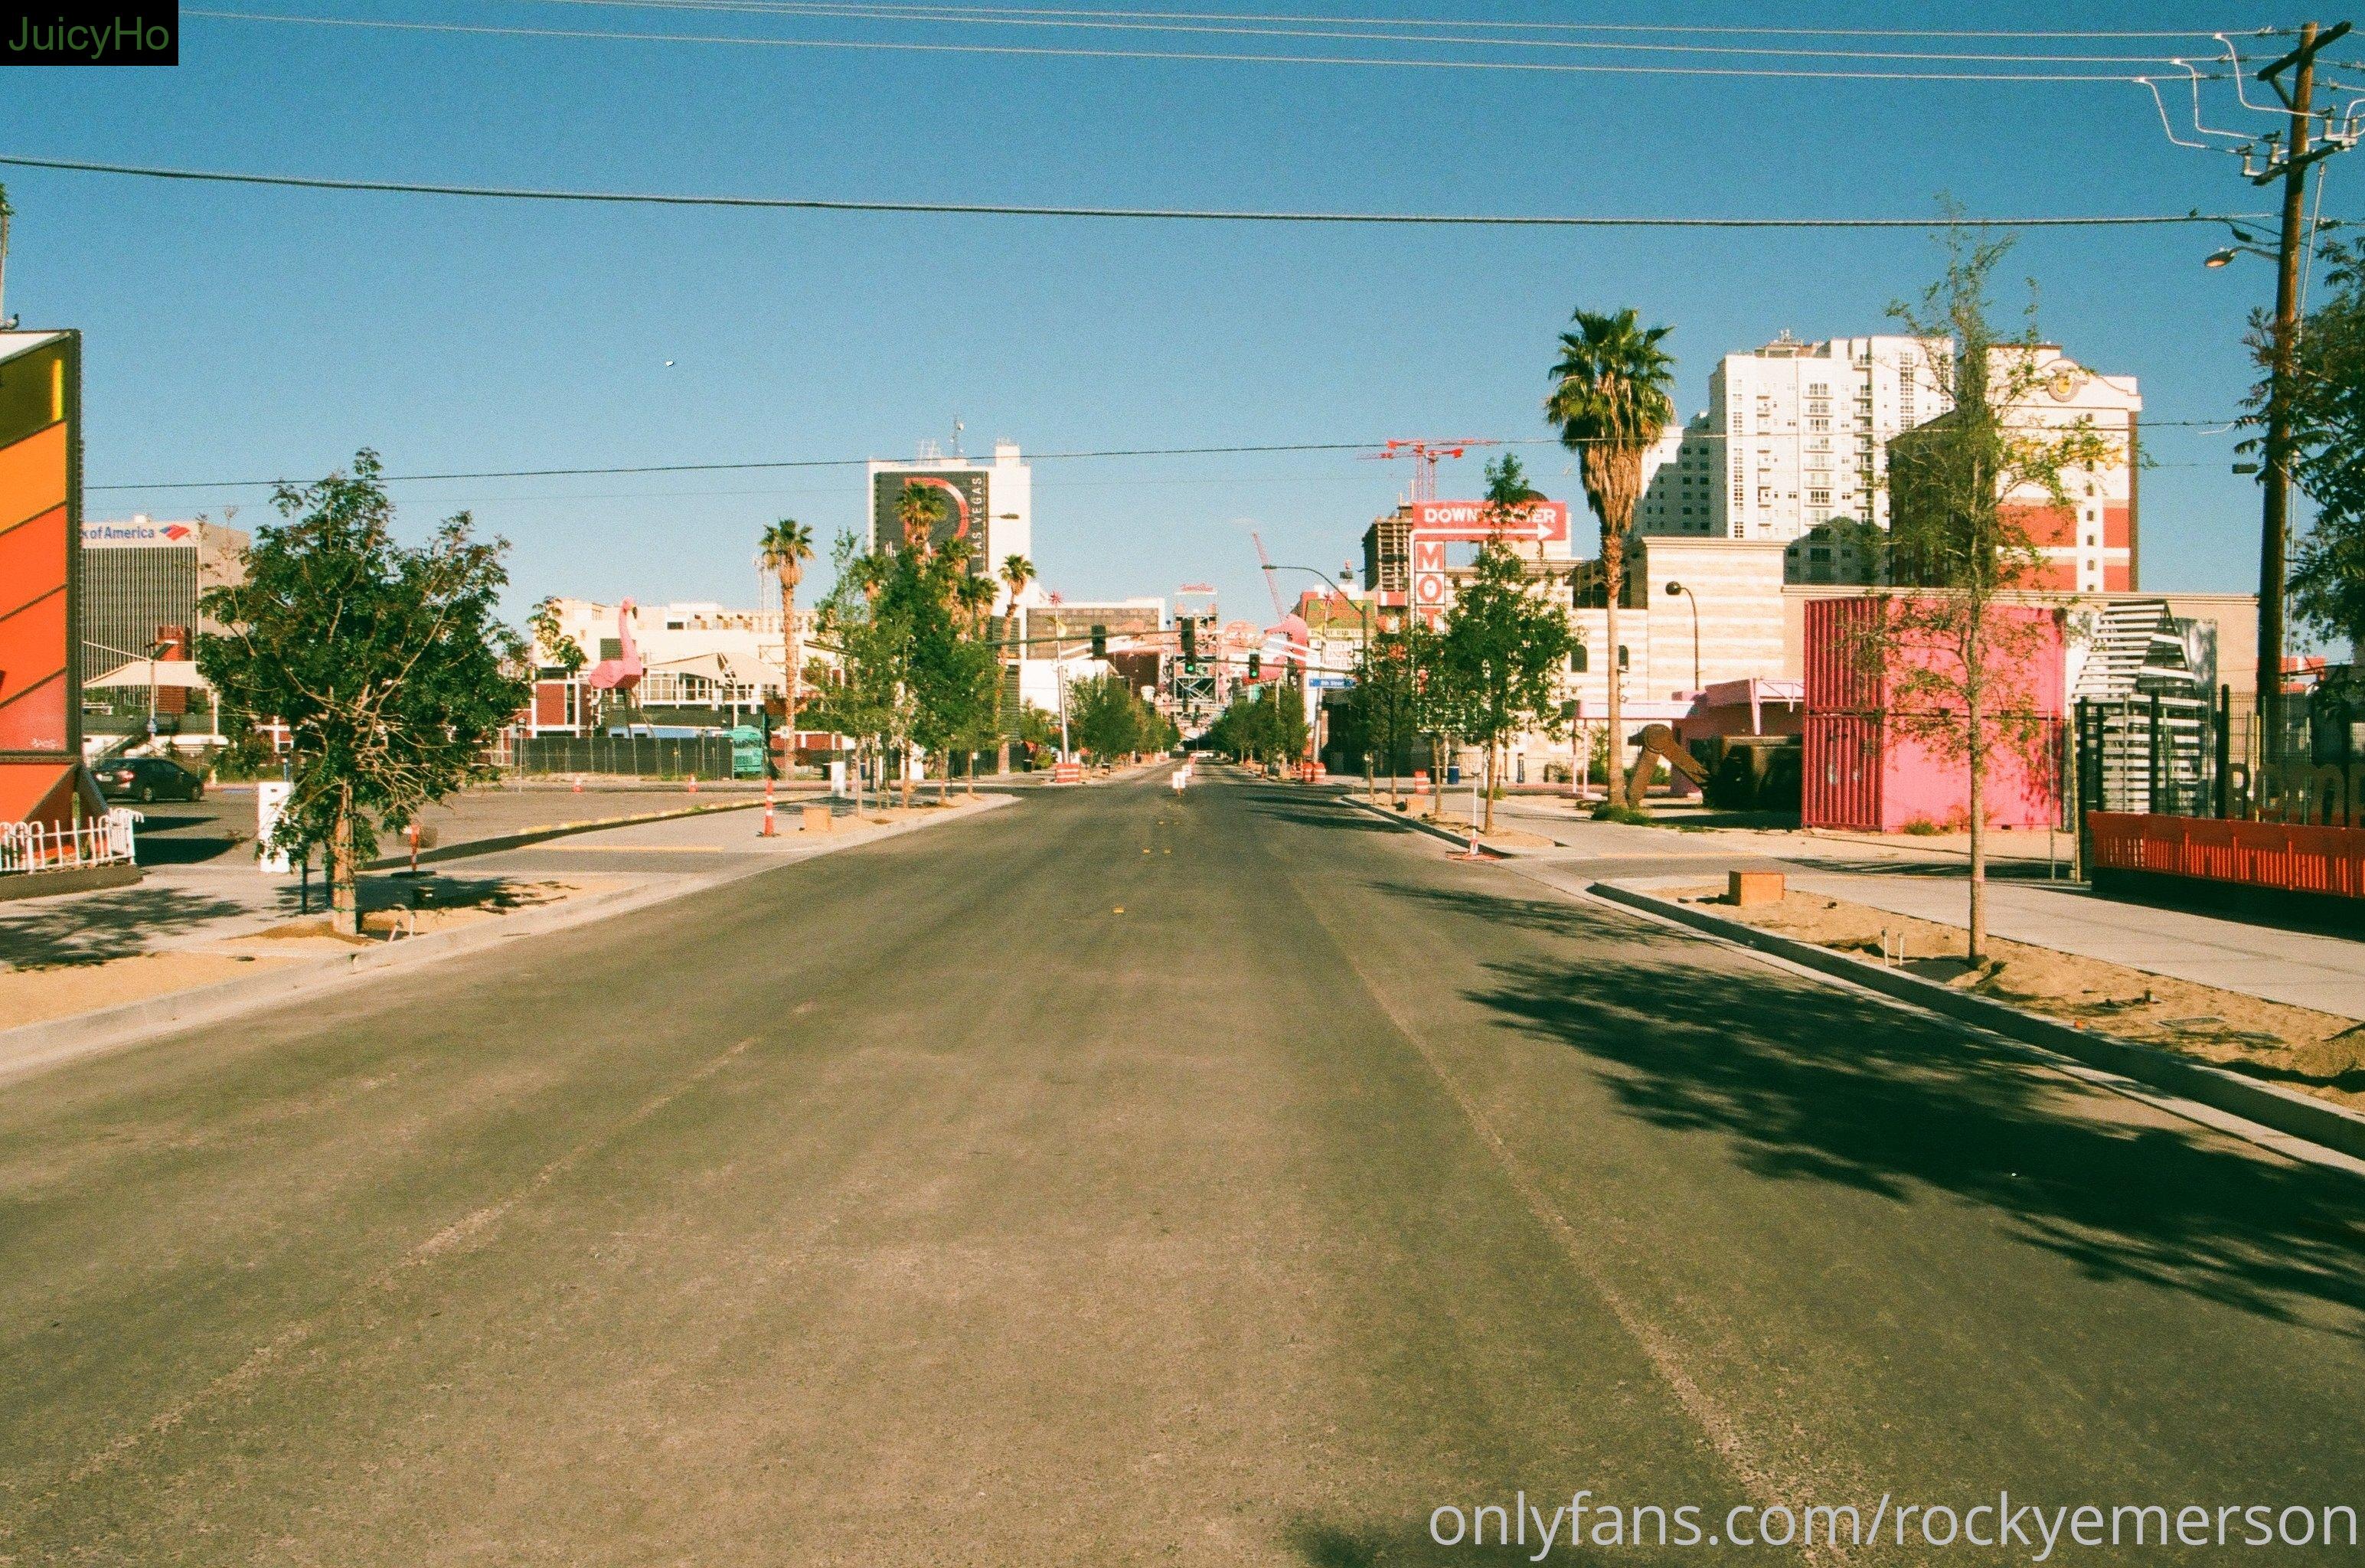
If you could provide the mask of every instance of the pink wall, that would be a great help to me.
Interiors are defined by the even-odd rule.
[[[1881,715],[1818,714],[1807,719],[1802,766],[1802,822],[1808,826],[1897,833],[1916,821],[1959,827],[1968,820],[1968,771],[1963,760],[1946,757]],[[2002,827],[2042,827],[2059,819],[2056,761],[2061,738],[2059,721],[2046,719],[2026,745],[1999,745],[1989,749],[1984,806],[1989,824]]]
[[[1848,644],[1871,617],[1893,612],[1882,599],[1812,600],[1806,607],[1808,711],[1802,816],[1805,825],[1894,832],[1918,821],[1957,826],[1967,820],[1967,767],[1961,757],[1911,733],[1890,709],[1906,668],[1958,669],[1951,651],[1938,646],[1894,649],[1889,669],[1865,670]],[[2040,827],[2058,819],[2057,759],[2065,690],[2065,654],[2061,614],[2049,607],[1998,606],[1997,616],[2029,632],[2034,642],[1999,661],[2017,666],[2012,690],[1999,693],[1998,709],[2036,719],[2036,734],[2025,743],[1990,745],[1988,751],[1985,815],[1992,826]],[[1922,711],[1935,715],[1956,707],[1924,703]]]

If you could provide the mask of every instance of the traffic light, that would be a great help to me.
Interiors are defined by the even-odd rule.
[[[1196,660],[1197,655],[1196,618],[1185,617],[1181,623],[1181,645],[1184,660]]]
[[[1247,667],[1247,676],[1250,680],[1254,681],[1261,678],[1261,658],[1259,653],[1252,652],[1248,655]]]
[[[1107,635],[1105,624],[1095,623],[1091,626],[1091,655],[1095,660],[1104,660],[1107,656]]]

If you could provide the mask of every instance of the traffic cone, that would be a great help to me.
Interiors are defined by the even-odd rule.
[[[772,780],[768,778],[766,781],[765,804],[761,832],[761,836],[769,837],[775,836],[774,790]]]

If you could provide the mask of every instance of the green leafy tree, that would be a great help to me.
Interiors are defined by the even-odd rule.
[[[1622,695],[1613,651],[1621,644],[1617,623],[1624,588],[1624,550],[1643,482],[1643,458],[1674,418],[1672,389],[1673,359],[1659,346],[1672,329],[1662,326],[1643,328],[1631,307],[1609,315],[1576,310],[1574,330],[1560,334],[1560,356],[1551,371],[1554,387],[1545,402],[1546,419],[1558,426],[1563,445],[1579,454],[1581,483],[1600,526],[1600,566],[1606,599],[1606,640],[1613,653],[1607,678],[1608,725],[1618,757],[1624,755]],[[1613,808],[1625,804],[1619,769],[1611,769],[1608,803]]]
[[[1032,703],[1021,701],[1016,718],[1016,741],[1026,749],[1031,767],[1035,758],[1056,749],[1059,738],[1059,722],[1056,715]]]
[[[759,537],[757,563],[758,569],[776,573],[780,597],[784,644],[785,699],[785,728],[789,736],[790,758],[792,764],[801,697],[802,642],[794,602],[806,563],[814,556],[812,529],[790,518],[781,518],[767,528]]]
[[[983,611],[991,606],[992,581],[970,571],[970,546],[958,538],[938,551],[903,551],[892,562],[884,598],[900,610],[913,642],[909,665],[913,701],[912,740],[925,753],[939,757],[939,799],[948,794],[954,755],[980,744],[989,729],[995,694],[997,665]]]
[[[1073,683],[1069,689],[1070,729],[1077,745],[1104,767],[1130,755],[1157,747],[1162,740],[1163,725],[1155,711],[1116,675],[1109,674]]]
[[[1968,952],[1974,964],[1986,958],[1987,785],[1997,758],[2017,754],[2028,767],[2042,767],[2044,724],[2027,696],[2046,631],[2040,619],[2005,599],[2027,587],[2042,557],[2027,525],[2045,510],[2068,506],[2068,478],[2128,457],[2082,418],[2068,424],[2046,423],[2033,413],[2035,392],[2051,374],[2031,301],[2023,330],[2006,335],[1992,323],[1989,280],[2012,243],[1949,230],[1945,270],[1915,303],[1896,303],[1889,312],[1915,336],[1943,348],[1922,357],[1947,412],[1890,442],[1888,479],[1891,518],[1884,577],[1899,589],[1882,593],[1849,639],[1846,655],[1886,681],[1891,730],[1964,771],[1969,842]]]
[[[557,596],[548,596],[537,602],[527,620],[535,656],[540,665],[558,668],[570,679],[585,667],[588,660],[579,643],[565,631],[560,618]]]
[[[1418,624],[1377,632],[1371,642],[1359,647],[1350,709],[1362,745],[1387,770],[1391,802],[1400,800],[1399,765],[1419,743],[1422,733],[1419,724],[1420,657],[1428,634]]]
[[[1295,688],[1280,683],[1266,683],[1238,693],[1202,737],[1206,748],[1245,763],[1287,762],[1302,754],[1306,739],[1306,728],[1301,700]]]
[[[232,740],[275,718],[289,728],[291,795],[273,844],[300,857],[325,847],[334,924],[349,935],[360,934],[359,870],[376,850],[379,830],[398,830],[425,807],[491,771],[485,750],[528,700],[524,642],[496,619],[506,543],[475,539],[465,512],[445,521],[423,547],[398,544],[377,454],[360,451],[351,471],[304,487],[281,487],[274,500],[286,521],[260,528],[245,556],[246,580],[205,593],[204,614],[231,630],[198,637],[197,666],[215,689]]]
[[[912,640],[900,604],[882,603],[888,557],[866,553],[856,534],[843,532],[833,544],[834,585],[817,608],[816,633],[837,657],[809,709],[812,721],[852,740],[855,751],[853,790],[857,810],[860,810],[864,772],[874,762],[882,767],[888,757],[897,755],[913,724],[910,672]]]
[[[2298,341],[2292,411],[2294,479],[2317,510],[2294,549],[2288,588],[2292,610],[2300,622],[2326,640],[2347,641],[2353,657],[2365,658],[2365,244],[2351,241],[2325,247],[2330,298],[2308,314]],[[2250,422],[2262,425],[2267,389],[2263,381],[2250,397]],[[2263,366],[2270,350],[2263,330],[2253,338]]]
[[[1507,453],[1485,465],[1486,487],[1483,500],[1490,526],[1499,532],[1518,526],[1533,505],[1546,498],[1530,485],[1521,460],[1514,454]],[[1535,543],[1536,559],[1542,560],[1542,543],[1540,538]]]
[[[1514,734],[1531,730],[1553,733],[1560,723],[1556,681],[1575,642],[1564,611],[1533,587],[1519,559],[1507,547],[1492,541],[1481,548],[1472,578],[1459,588],[1439,642],[1437,666],[1459,699],[1461,735],[1485,751],[1488,783],[1482,832],[1491,832],[1504,748]]]

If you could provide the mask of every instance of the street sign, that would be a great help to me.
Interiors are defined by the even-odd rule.
[[[1309,678],[1307,683],[1311,689],[1322,690],[1345,689],[1352,687],[1354,683],[1352,677],[1342,675],[1317,675]]]

